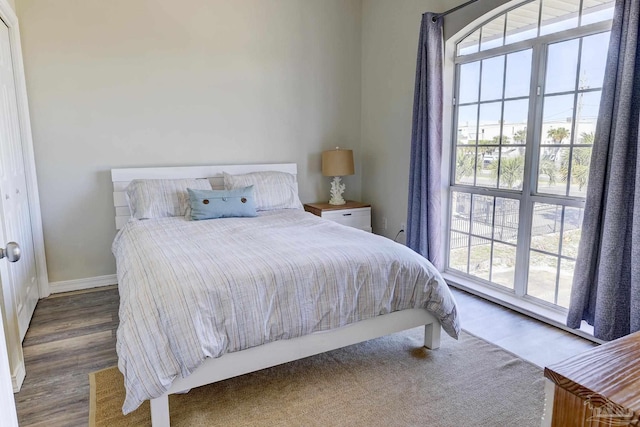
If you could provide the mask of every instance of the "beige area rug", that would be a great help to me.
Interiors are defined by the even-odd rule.
[[[493,345],[466,333],[457,341],[443,335],[441,348],[434,351],[421,348],[424,328],[417,328],[191,390],[188,394],[170,396],[171,427],[224,426],[472,426],[539,426],[543,412],[543,374],[541,369]],[[116,367],[90,374],[90,426],[150,426],[150,411],[148,402],[126,417],[122,415],[121,408],[124,397],[123,379]]]

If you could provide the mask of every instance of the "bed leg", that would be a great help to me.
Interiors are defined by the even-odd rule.
[[[169,401],[168,394],[165,394],[157,398],[150,400],[151,411],[152,427],[170,427],[169,406]]]
[[[430,349],[438,349],[440,346],[440,341],[441,327],[438,321],[430,324],[425,325],[425,333],[424,346]]]

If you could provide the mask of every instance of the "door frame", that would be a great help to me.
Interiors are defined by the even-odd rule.
[[[44,298],[50,294],[45,252],[42,222],[34,152],[24,69],[18,19],[14,10],[7,0],[0,0],[0,18],[8,27],[16,92],[17,104],[26,183],[28,195],[31,228],[33,241],[39,297]],[[7,242],[0,242],[1,247]]]

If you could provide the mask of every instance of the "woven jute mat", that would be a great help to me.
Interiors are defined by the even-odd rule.
[[[194,389],[187,394],[170,396],[171,425],[175,427],[222,426],[511,426],[539,426],[543,411],[543,374],[541,369],[492,344],[463,332],[458,342],[443,334],[441,348],[431,351],[422,347],[424,328],[417,328]],[[122,375],[116,367],[91,373],[90,427],[151,426],[148,401],[131,414],[123,416],[121,410],[125,394]]]

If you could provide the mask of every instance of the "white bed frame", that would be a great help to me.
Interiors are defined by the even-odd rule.
[[[312,334],[287,340],[278,341],[236,352],[226,354],[218,358],[208,359],[188,377],[176,379],[168,391],[163,395],[150,401],[152,423],[153,427],[170,427],[169,404],[169,395],[230,378],[332,350],[419,326],[425,326],[424,345],[430,349],[436,349],[440,347],[441,326],[438,320],[424,309],[410,309],[392,313],[358,322],[336,329]],[[130,214],[124,193],[127,184],[134,179],[209,178],[214,188],[222,188],[222,172],[237,174],[259,171],[280,171],[297,174],[297,164],[272,164],[147,168],[112,169],[112,180],[114,187],[114,199],[116,228],[120,229],[129,220]]]

